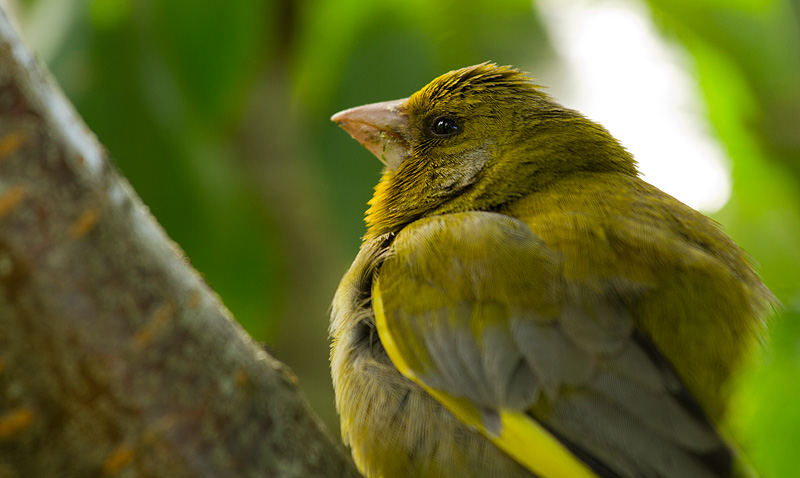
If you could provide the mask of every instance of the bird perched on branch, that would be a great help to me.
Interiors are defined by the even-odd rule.
[[[727,382],[760,332],[773,297],[749,264],[747,255],[709,219],[640,179],[632,156],[602,126],[555,102],[519,70],[486,63],[443,74],[409,98],[348,109],[331,118],[386,164],[366,215],[367,230],[360,252],[340,284],[333,303],[331,367],[343,437],[367,478],[449,477],[557,478],[641,477],[684,478],[751,476],[749,469],[717,429],[728,395]]]

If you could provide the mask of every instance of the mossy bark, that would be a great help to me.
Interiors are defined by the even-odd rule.
[[[0,11],[0,477],[162,476],[167,477],[327,477],[358,476],[342,449],[324,432],[298,392],[293,374],[259,347],[235,321],[109,161],[107,154],[25,47],[6,14]]]

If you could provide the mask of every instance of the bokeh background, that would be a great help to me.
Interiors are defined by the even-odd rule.
[[[769,334],[740,379],[728,427],[765,478],[796,476],[800,423],[800,5],[797,0],[474,0],[386,0],[0,0],[16,13],[25,36],[153,213],[246,329],[296,372],[308,399],[336,435],[338,431],[328,371],[327,309],[340,278],[355,255],[364,229],[362,218],[381,164],[328,120],[331,114],[346,107],[407,96],[444,71],[488,60],[530,71],[558,99],[607,125],[637,156],[649,181],[714,217],[755,258],[763,278],[783,303],[783,311],[771,321]]]

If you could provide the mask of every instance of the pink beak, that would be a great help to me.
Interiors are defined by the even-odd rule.
[[[405,134],[408,126],[408,118],[405,108],[406,99],[399,100],[370,104],[348,109],[335,114],[330,118],[346,131],[379,159],[391,170],[397,170],[400,166],[412,153]]]

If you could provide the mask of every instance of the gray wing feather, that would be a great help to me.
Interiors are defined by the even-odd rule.
[[[726,466],[708,465],[707,456],[729,457],[727,448],[662,356],[635,338],[634,323],[614,291],[582,290],[573,283],[569,291],[562,281],[558,257],[547,251],[543,243],[521,222],[497,214],[471,212],[419,221],[420,228],[398,236],[397,253],[390,256],[382,269],[403,272],[382,278],[388,320],[405,343],[423,343],[425,350],[411,350],[416,376],[429,386],[457,397],[467,398],[484,411],[489,422],[501,408],[524,412],[539,421],[578,455],[609,471],[601,476],[671,477],[724,477]],[[424,293],[427,301],[433,302],[427,311],[408,312],[400,296],[391,301],[393,281],[402,281],[399,289],[407,294]],[[556,306],[535,310],[525,291],[552,287]],[[452,249],[462,252],[467,259],[453,258]],[[519,263],[507,259],[507,254],[518,254]],[[506,287],[514,293],[498,290],[498,280]],[[506,257],[495,255],[499,249]]]

